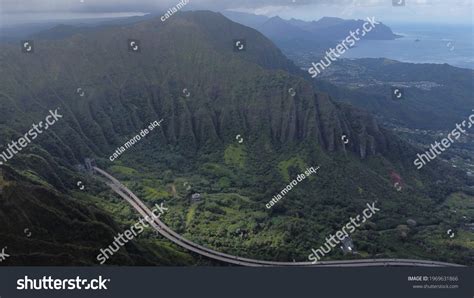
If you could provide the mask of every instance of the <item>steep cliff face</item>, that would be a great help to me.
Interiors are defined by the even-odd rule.
[[[3,111],[8,114],[4,124],[19,133],[25,119],[38,117],[49,108],[61,107],[65,120],[54,129],[54,137],[40,140],[43,145],[54,152],[55,157],[75,164],[87,155],[105,156],[128,136],[143,128],[148,123],[163,118],[162,140],[169,144],[178,145],[197,151],[207,144],[213,146],[242,133],[282,144],[313,139],[327,151],[351,150],[362,158],[388,150],[384,135],[373,120],[361,113],[337,107],[326,94],[315,92],[309,83],[300,77],[298,69],[267,39],[252,29],[233,23],[220,15],[208,12],[182,13],[163,23],[158,18],[136,24],[102,29],[84,34],[80,33],[63,40],[37,40],[35,54],[24,55],[14,47],[6,47],[1,59],[2,92],[0,96]],[[248,44],[245,52],[234,52],[233,39],[245,39]],[[130,38],[140,41],[140,53],[130,52],[126,44]],[[346,147],[341,140],[341,135],[347,135],[351,141]],[[15,133],[3,131],[3,138],[13,137]],[[79,89],[85,93],[79,96]]]

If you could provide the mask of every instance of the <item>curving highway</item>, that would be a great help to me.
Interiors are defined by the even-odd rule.
[[[415,260],[407,259],[368,259],[335,261],[318,261],[316,265],[311,262],[281,262],[265,261],[240,257],[223,253],[204,247],[189,240],[178,234],[172,230],[158,218],[155,217],[150,209],[132,192],[118,180],[108,173],[97,167],[93,167],[94,170],[109,180],[106,184],[117,194],[127,201],[141,216],[145,217],[147,216],[152,219],[151,226],[163,236],[179,246],[190,251],[205,257],[226,263],[243,266],[260,267],[290,266],[295,267],[361,267],[384,266],[406,266],[429,267],[465,267],[461,265],[434,261]]]

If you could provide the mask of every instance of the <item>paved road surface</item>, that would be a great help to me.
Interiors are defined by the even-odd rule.
[[[195,243],[183,237],[172,230],[158,218],[154,218],[152,211],[132,192],[118,180],[100,168],[94,167],[94,170],[109,180],[107,184],[112,190],[128,202],[141,216],[155,219],[150,225],[163,236],[181,247],[200,255],[219,261],[231,264],[244,266],[261,267],[289,266],[298,267],[358,267],[385,266],[406,266],[429,267],[463,267],[462,265],[433,261],[416,260],[406,259],[366,259],[338,261],[320,261],[316,264],[309,262],[281,262],[265,261],[240,257],[218,252]]]

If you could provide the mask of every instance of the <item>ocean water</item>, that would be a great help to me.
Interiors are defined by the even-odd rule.
[[[343,58],[378,58],[382,57],[405,62],[418,63],[445,63],[459,67],[474,69],[474,39],[473,26],[429,24],[411,24],[397,25],[386,24],[396,33],[404,37],[394,40],[374,40],[358,41],[355,47],[345,53]]]

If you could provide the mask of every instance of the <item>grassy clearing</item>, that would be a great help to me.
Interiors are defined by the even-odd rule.
[[[224,160],[227,165],[236,166],[234,167],[244,168],[247,157],[245,150],[244,152],[244,147],[241,145],[236,145],[232,144],[227,147],[227,148],[224,153]]]
[[[302,172],[308,167],[301,157],[297,156],[287,160],[283,161],[278,164],[278,168],[280,172],[280,174],[284,177],[285,181],[289,181],[294,178],[290,179],[290,175],[289,170],[290,167],[294,167],[299,169]]]

